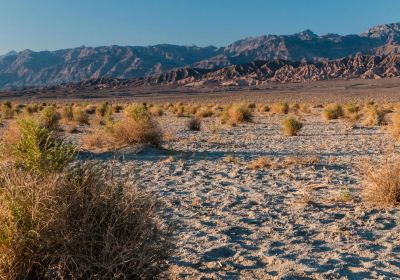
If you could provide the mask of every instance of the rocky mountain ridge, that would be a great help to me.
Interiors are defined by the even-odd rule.
[[[144,77],[143,81],[156,78],[163,80],[169,80],[173,76],[195,79],[204,79],[204,75],[220,75],[229,69],[233,73],[236,66],[240,68],[250,64],[258,65],[260,61],[269,61],[310,61],[318,70],[320,65],[315,62],[328,63],[325,61],[361,54],[376,56],[396,55],[400,53],[400,23],[394,24],[378,25],[359,35],[344,35],[330,34],[319,36],[308,30],[291,35],[266,35],[239,40],[225,47],[218,48],[213,46],[207,47],[164,45],[141,47],[133,47],[111,46],[94,48],[90,47],[82,47],[62,50],[37,52],[27,50],[17,53],[11,53],[0,57],[0,89],[31,87],[52,86],[67,83],[77,83],[81,81],[106,80],[133,80],[138,81],[140,77]],[[286,62],[286,68],[295,68],[286,70],[288,74],[298,70],[297,64]],[[314,73],[312,79],[320,79]],[[328,71],[328,76],[336,76]],[[308,69],[313,73],[317,70]],[[184,80],[173,78],[172,80]],[[283,78],[275,78],[283,81]],[[290,80],[295,78],[286,78]]]

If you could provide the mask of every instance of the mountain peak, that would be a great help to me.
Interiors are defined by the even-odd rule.
[[[314,39],[319,38],[319,36],[309,29],[307,29],[303,31],[295,34],[293,35],[298,37],[302,40],[310,40]]]
[[[392,23],[390,24],[385,24],[377,25],[371,28],[366,32],[362,33],[361,36],[364,37],[370,38],[379,39],[387,41],[392,41],[394,40],[400,42],[400,23]]]

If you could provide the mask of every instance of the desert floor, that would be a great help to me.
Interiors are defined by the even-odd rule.
[[[298,136],[288,137],[282,135],[280,125],[284,115],[257,114],[253,122],[232,127],[220,126],[217,118],[204,118],[201,132],[189,131],[185,125],[187,118],[178,118],[170,115],[159,118],[160,125],[170,139],[163,145],[163,149],[144,148],[116,153],[82,153],[82,157],[90,156],[96,160],[109,162],[120,172],[136,182],[139,188],[152,193],[163,202],[161,214],[173,222],[176,229],[175,242],[178,248],[170,261],[172,274],[178,279],[398,279],[400,272],[400,210],[395,208],[378,209],[366,204],[362,199],[364,162],[382,162],[387,155],[396,153],[394,142],[383,127],[362,127],[350,128],[344,120],[323,121],[319,111],[301,116],[305,125]],[[259,157],[266,157],[269,163],[266,167],[255,169],[248,168],[251,162]]]

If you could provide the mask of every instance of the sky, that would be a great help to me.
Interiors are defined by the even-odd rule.
[[[20,51],[26,49],[37,50],[51,50],[82,46],[125,45],[151,45],[163,43],[205,46],[223,46],[246,37],[268,34],[291,34],[309,29],[320,35],[328,33],[349,34],[358,34],[377,24],[400,22],[400,0],[222,0],[21,0],[0,0],[0,55],[12,50]]]

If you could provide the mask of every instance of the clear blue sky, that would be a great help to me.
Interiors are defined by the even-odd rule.
[[[205,46],[210,45],[222,46],[245,37],[266,34],[291,34],[308,28],[319,34],[331,33],[348,34],[361,32],[376,24],[385,23],[400,22],[400,0],[197,0],[0,0],[0,54],[13,50],[31,49],[36,50],[50,50],[81,46],[117,45],[148,45],[162,43]]]

